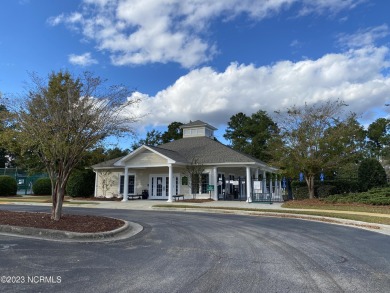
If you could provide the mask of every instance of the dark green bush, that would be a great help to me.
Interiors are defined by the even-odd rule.
[[[315,187],[315,196],[321,198],[334,194],[339,194],[355,192],[360,192],[360,185],[358,181],[354,179],[353,180],[347,179],[335,179],[333,180],[323,180],[325,181],[316,180],[314,181]],[[301,194],[304,190],[300,188],[306,188],[307,191],[307,186],[306,182],[293,181],[291,185],[292,186],[293,194],[295,194],[297,187],[300,191]],[[301,197],[300,193],[297,197]],[[333,186],[331,188],[327,186]]]
[[[336,193],[336,187],[332,185],[321,185],[316,188],[316,194],[318,198],[323,198],[328,197],[328,196]]]
[[[72,197],[91,197],[94,195],[95,179],[95,173],[91,170],[85,170],[81,171],[79,170],[75,170],[71,175],[69,179],[66,188],[66,194]]]
[[[390,205],[390,188],[389,187],[385,188],[375,188],[368,191],[367,192],[357,193],[340,194],[332,195],[322,200],[326,202],[333,203],[355,203],[375,205]]]
[[[359,167],[358,172],[358,177],[361,187],[362,191],[366,191],[372,188],[377,187],[384,187],[387,183],[387,178],[386,173],[383,167],[378,160],[371,158],[362,161]]]
[[[307,199],[309,198],[309,194],[307,186],[303,187],[296,187],[292,189],[292,191],[294,199],[298,200]]]
[[[50,178],[40,178],[36,180],[33,185],[32,188],[34,195],[51,195],[52,191],[51,182]]]
[[[16,195],[17,191],[17,183],[15,178],[5,175],[1,175],[0,178],[0,196],[15,195]]]

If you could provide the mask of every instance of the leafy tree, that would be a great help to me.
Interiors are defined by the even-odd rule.
[[[77,165],[88,149],[92,149],[95,145],[108,136],[129,132],[129,124],[137,119],[129,111],[131,105],[138,102],[138,100],[129,100],[130,92],[123,86],[104,87],[104,81],[98,77],[86,72],[80,77],[76,77],[67,72],[60,71],[49,75],[48,80],[41,79],[32,74],[33,86],[16,114],[16,120],[18,127],[13,134],[23,150],[29,150],[37,154],[44,165],[52,182],[52,210],[51,219],[60,220],[62,212],[62,206],[65,193],[65,188],[71,172]]]
[[[82,159],[79,163],[76,168],[80,170],[85,170],[83,169],[88,168],[93,165],[101,162],[121,157],[127,155],[129,152],[129,150],[123,150],[119,148],[116,147],[111,149],[107,149],[99,146],[91,150],[86,150],[84,155]]]
[[[153,129],[153,130],[147,132],[146,136],[145,138],[133,143],[131,148],[134,150],[142,146],[142,145],[155,146],[162,144],[162,133],[159,131]]]
[[[176,140],[181,139],[183,136],[183,131],[180,127],[184,124],[180,122],[172,122],[172,123],[168,125],[167,131],[164,132],[161,137],[162,141],[162,143],[167,143]]]
[[[272,159],[269,150],[269,142],[274,134],[278,133],[278,127],[265,111],[258,111],[249,117],[242,113],[241,112],[231,117],[225,135],[224,133],[224,138],[231,141],[232,148],[236,150],[244,152],[263,161],[268,162]]]
[[[360,141],[356,135],[356,128],[360,129],[356,123],[355,115],[352,114],[345,116],[343,110],[345,104],[340,101],[328,101],[324,103],[312,105],[305,104],[301,109],[295,106],[290,108],[285,112],[277,112],[278,116],[278,125],[281,131],[280,136],[274,140],[273,145],[271,149],[275,157],[275,164],[280,164],[291,173],[296,173],[302,172],[305,178],[310,198],[314,198],[314,180],[322,172],[333,171],[337,169],[341,164],[352,160],[359,152],[360,145],[356,141]]]
[[[367,138],[369,139],[368,146],[372,157],[379,159],[384,155],[389,146],[390,138],[390,119],[380,118],[370,124],[367,130]]]
[[[360,165],[358,171],[358,176],[363,192],[374,187],[380,187],[385,186],[387,182],[387,178],[386,173],[383,167],[378,160],[372,158],[368,158],[363,160]]]
[[[0,168],[11,167],[13,164],[13,160],[14,156],[12,155],[10,151],[5,148],[4,147],[4,140],[7,139],[5,131],[7,128],[12,127],[8,122],[9,112],[5,105],[1,104],[0,105]],[[0,92],[0,94],[0,103],[2,96]]]
[[[150,131],[147,132],[146,137],[137,141],[132,144],[132,150],[134,150],[138,148],[143,145],[156,146],[173,141],[173,140],[177,140],[182,138],[183,132],[181,128],[179,127],[184,124],[180,122],[172,122],[172,123],[168,125],[167,131],[163,133],[159,131],[154,129]]]

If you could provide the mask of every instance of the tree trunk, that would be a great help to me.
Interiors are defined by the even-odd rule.
[[[309,197],[310,199],[314,199],[315,194],[314,183],[314,176],[312,175],[307,175],[309,176],[305,176],[306,181],[308,188],[309,193]]]
[[[63,200],[64,198],[65,192],[64,188],[60,188],[57,194],[57,198],[56,205],[54,209],[54,215],[52,215],[52,219],[56,221],[58,221],[61,219],[62,213]]]
[[[52,208],[51,219],[57,221],[61,220],[62,213],[62,209],[65,193],[65,189],[69,176],[69,174],[64,176],[66,178],[60,178],[62,177],[58,176],[56,181],[55,182],[55,187],[53,191],[52,198]]]

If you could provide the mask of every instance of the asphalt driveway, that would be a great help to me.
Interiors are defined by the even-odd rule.
[[[67,243],[0,235],[1,292],[218,292],[390,292],[390,237],[385,235],[359,229],[294,219],[215,214],[144,211],[65,208],[64,213],[86,214],[97,214],[120,218],[141,224],[145,230],[130,239],[101,243]],[[46,206],[0,206],[1,209],[47,211]]]

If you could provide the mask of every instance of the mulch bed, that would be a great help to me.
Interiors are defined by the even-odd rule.
[[[124,225],[123,221],[115,219],[97,216],[81,215],[75,215],[63,214],[59,221],[50,220],[50,214],[46,213],[30,212],[17,212],[0,210],[0,225],[6,225],[28,227],[59,230],[66,231],[84,233],[92,233],[110,231],[118,228]]]

